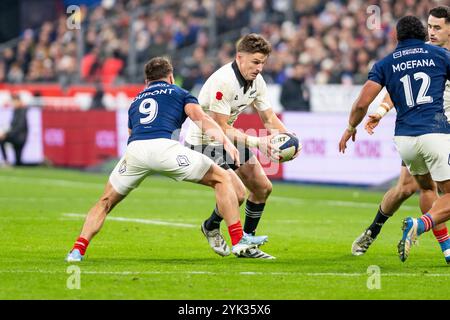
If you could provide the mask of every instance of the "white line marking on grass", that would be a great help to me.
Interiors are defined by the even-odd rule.
[[[228,272],[224,271],[222,272],[200,271],[81,271],[82,274],[103,275],[117,275],[121,276],[136,275],[233,275],[266,276],[297,276],[320,277],[367,277],[368,273],[349,273],[329,272],[319,273],[297,272],[249,272],[251,271],[243,272]],[[381,273],[382,278],[383,277],[442,277],[446,278],[450,277],[450,273],[446,274],[438,273]],[[0,270],[0,273],[29,273],[52,274],[66,274],[65,270],[61,271],[49,270]]]
[[[288,202],[305,205],[308,203],[321,204],[328,206],[335,207],[333,206],[343,207],[366,208],[377,208],[379,205],[379,203],[360,202],[352,201],[324,200],[326,199],[314,199],[296,198],[281,196],[272,196],[268,199],[278,202]],[[418,207],[402,205],[401,209],[412,210],[418,210]]]
[[[345,201],[321,199],[311,199],[291,197],[281,196],[270,196],[269,201],[294,203],[297,204],[306,205],[311,203],[321,205],[336,207],[367,208],[377,208],[380,203],[375,203],[355,201]],[[104,187],[104,183],[85,182],[60,179],[51,179],[31,177],[9,176],[0,176],[0,180],[7,180],[11,182],[25,183],[29,183],[34,185],[38,184],[48,186],[48,185],[68,187],[74,187],[86,189],[86,187],[99,188]],[[196,195],[204,197],[210,190],[207,189],[203,190],[197,190],[181,188],[173,189],[170,187],[165,188],[161,186],[157,188],[146,186],[141,186],[140,189],[151,189],[152,193],[187,195],[194,196]],[[401,208],[405,210],[413,210],[417,211],[419,207],[404,205]]]
[[[132,222],[145,224],[160,225],[176,227],[192,228],[196,228],[199,226],[192,224],[178,223],[174,222],[170,222],[158,220],[142,219],[136,218],[132,218],[116,217],[108,216],[107,220],[111,221]],[[65,213],[62,215],[66,217],[81,218],[85,219],[86,215],[87,214],[69,213]]]
[[[34,185],[42,185],[46,186],[53,185],[51,186],[73,187],[85,188],[88,187],[103,187],[104,184],[89,182],[74,181],[70,180],[56,179],[49,179],[43,178],[10,176],[0,176],[0,180],[6,180],[10,182],[23,183],[28,183]]]

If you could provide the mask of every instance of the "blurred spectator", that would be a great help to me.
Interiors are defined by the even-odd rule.
[[[292,68],[292,74],[282,85],[280,99],[280,101],[285,110],[294,111],[310,111],[309,95],[309,91],[307,87],[305,82],[306,78],[306,68],[302,64],[298,63]]]
[[[97,82],[100,77],[100,50],[98,47],[94,47],[91,52],[84,56],[81,62],[81,79],[88,82]]]
[[[264,71],[268,82],[281,84],[286,81],[288,71],[297,61],[308,67],[308,80],[322,84],[333,83],[360,84],[367,79],[368,66],[394,48],[396,43],[393,31],[397,19],[406,14],[418,15],[425,21],[427,13],[436,4],[428,0],[399,0],[393,1],[373,0],[368,3],[358,0],[241,0],[237,1],[229,0],[215,1],[216,24],[218,35],[217,48],[211,48],[209,12],[211,0],[103,0],[96,6],[88,8],[82,6],[82,24],[84,32],[84,57],[78,67],[78,30],[68,30],[66,22],[67,18],[64,12],[57,21],[44,23],[39,30],[25,30],[16,45],[5,49],[0,55],[0,79],[14,83],[26,81],[58,81],[64,85],[77,81],[79,72],[82,81],[112,83],[117,82],[125,73],[128,77],[128,58],[131,53],[130,45],[134,46],[137,65],[145,63],[151,56],[170,55],[174,64],[181,72],[184,82],[193,86],[205,76],[201,66],[205,58],[214,65],[213,70],[234,58],[234,43],[243,33],[260,32],[272,43],[274,49]],[[197,48],[204,52],[205,56],[197,64],[188,59]],[[373,19],[373,13],[367,11],[369,4],[380,8],[380,19]],[[135,81],[142,76],[137,74],[125,81]],[[130,28],[136,33],[130,39]],[[376,20],[378,24],[370,23]]]
[[[102,84],[108,85],[109,84],[114,84],[116,80],[120,74],[123,68],[124,63],[123,62],[120,58],[118,51],[114,51],[111,55],[107,56],[102,65],[101,66],[101,79]]]
[[[101,84],[97,84],[96,86],[96,90],[92,98],[92,100],[90,108],[92,110],[104,110],[105,108],[105,106],[103,102],[104,92],[102,87]]]
[[[7,81],[11,83],[20,83],[24,81],[24,74],[19,64],[17,63],[13,63],[10,67],[6,77]]]
[[[15,156],[15,165],[18,166],[22,165],[22,152],[25,145],[28,133],[27,110],[26,106],[22,102],[19,96],[15,94],[12,97],[12,101],[14,109],[13,114],[12,120],[9,128],[6,132],[0,133],[0,147],[4,160],[6,164],[11,164],[7,157],[5,146],[5,143],[9,143],[13,145]]]

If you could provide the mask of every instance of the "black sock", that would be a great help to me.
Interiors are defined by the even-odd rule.
[[[247,199],[245,211],[246,215],[245,223],[243,231],[248,234],[254,234],[264,209],[266,203],[256,204]]]
[[[218,215],[218,210],[217,205],[216,207],[209,218],[205,221],[205,228],[209,231],[220,228],[220,223],[223,219],[222,217]]]
[[[379,233],[380,232],[383,225],[389,218],[391,216],[387,216],[381,209],[381,205],[378,210],[377,214],[374,220],[368,229],[371,230],[372,234],[371,236],[372,238],[376,238]]]

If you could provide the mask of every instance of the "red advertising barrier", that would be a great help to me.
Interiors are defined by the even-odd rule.
[[[234,125],[235,127],[243,130],[247,134],[255,136],[262,136],[267,135],[266,130],[258,114],[241,114],[237,119]],[[260,153],[256,148],[251,151],[253,151],[262,165],[267,175],[272,179],[283,179],[283,165],[278,163],[274,163],[269,160],[264,154]],[[276,115],[282,120],[282,114]]]
[[[94,94],[96,90],[96,86],[92,85],[73,85],[64,90],[60,85],[51,83],[47,84],[16,84],[0,83],[0,90],[6,90],[12,93],[23,91],[27,91],[33,94],[39,94],[43,97],[71,97],[78,93],[85,93]],[[126,85],[121,85],[113,86],[107,85],[103,86],[104,92],[115,95],[122,93],[131,98],[133,98],[146,87],[144,84],[130,84]]]
[[[42,110],[42,117],[44,154],[47,159],[55,165],[77,167],[83,167],[98,164],[105,160],[113,157],[117,157],[117,142],[116,113],[107,111],[64,111]]]

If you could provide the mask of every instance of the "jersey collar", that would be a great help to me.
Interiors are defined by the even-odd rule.
[[[159,83],[161,83],[170,84],[166,81],[161,80],[159,81],[154,81],[148,84],[147,88],[149,88],[149,87]]]
[[[237,65],[236,59],[232,64],[232,68],[238,81],[240,85],[240,86],[244,88],[244,94],[250,89],[253,83],[253,81],[247,81],[242,75]]]
[[[407,40],[399,41],[397,47],[398,48],[400,48],[410,46],[424,44],[425,42],[421,40],[417,39],[405,39]]]

